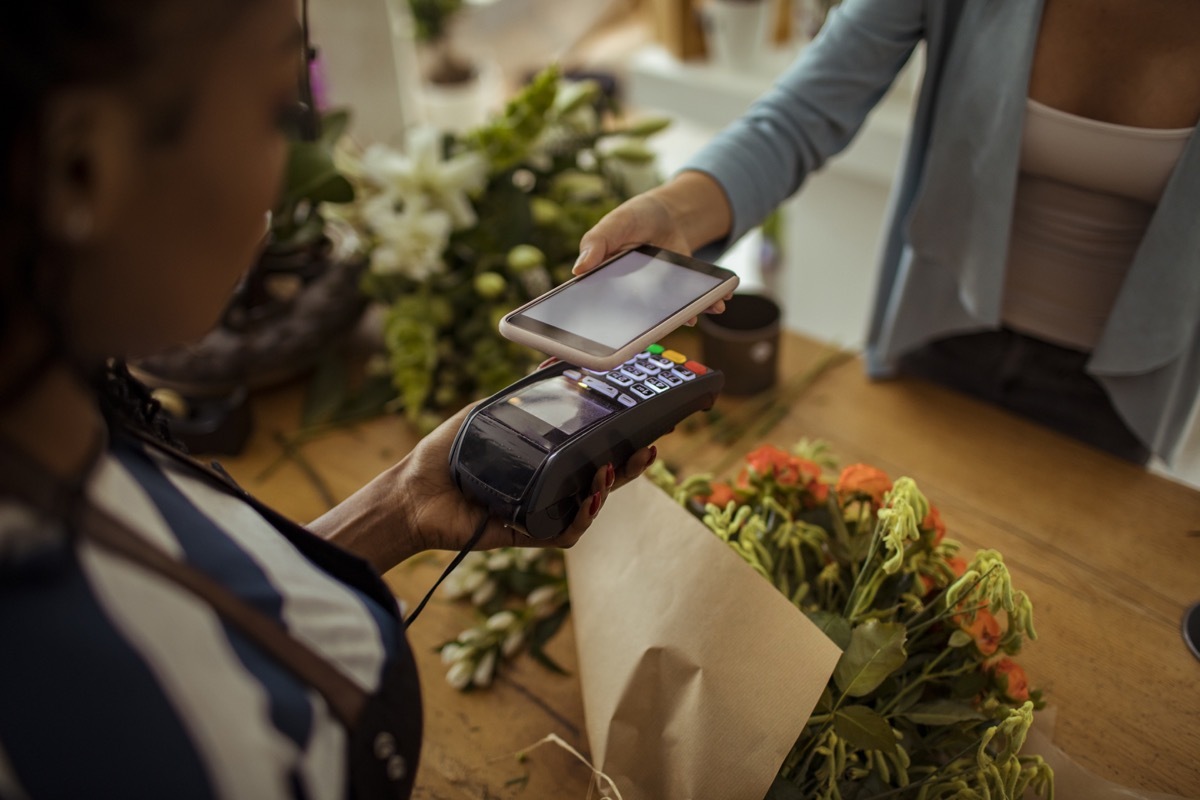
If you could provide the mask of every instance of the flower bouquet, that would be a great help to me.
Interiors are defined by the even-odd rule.
[[[702,476],[679,482],[663,468],[655,473],[656,481],[691,510],[757,573],[768,580],[844,651],[811,717],[780,770],[767,797],[873,797],[908,787],[920,798],[973,797],[1023,797],[1027,787],[1047,797],[1053,777],[1039,757],[1019,755],[1035,709],[1044,705],[1014,658],[1026,638],[1035,638],[1031,605],[1026,593],[1014,589],[1000,553],[984,549],[969,562],[958,554],[959,544],[946,538],[940,515],[908,477],[892,482],[884,472],[860,463],[844,469],[832,485],[822,478],[822,448],[803,445],[794,454],[766,445],[751,453],[735,484],[712,483]]]
[[[861,463],[833,473],[824,447],[804,442],[791,453],[767,445],[752,452],[733,483],[718,483],[703,475],[679,480],[664,467],[653,468],[650,479],[678,504],[671,511],[654,499],[634,498],[635,510],[625,518],[613,509],[568,556],[590,740],[599,760],[626,797],[866,798],[889,797],[946,798],[1052,796],[1054,775],[1041,758],[1020,753],[1036,710],[1043,703],[1014,658],[1034,632],[1029,597],[1014,588],[1000,554],[986,549],[967,561],[946,534],[938,512],[908,477],[892,481],[883,472]],[[761,754],[756,778],[721,784],[735,757],[703,727],[703,707],[717,702],[738,708],[772,682],[809,684],[817,698],[808,706],[773,704],[765,716],[727,715],[724,723],[755,733],[772,726],[785,743],[782,754],[759,743],[737,760]],[[615,715],[605,705],[611,695],[650,697],[670,681],[696,682],[687,675],[722,660],[740,662],[742,686],[727,678],[675,707],[664,724],[663,710],[630,718],[628,703]],[[684,569],[659,557],[653,567],[657,580],[674,583],[670,606],[647,604],[637,580],[621,562],[642,563],[649,538],[669,551],[698,536],[715,536],[725,553],[693,557]],[[593,635],[599,614],[619,616],[626,630],[641,627],[647,617],[675,613],[673,606],[689,609],[670,626],[656,623],[658,639],[614,678],[605,650],[619,644]],[[688,759],[709,769],[702,786],[690,782],[676,752],[663,751],[652,764],[638,764],[632,753],[611,757],[632,726],[643,740],[662,734],[665,726],[699,728]],[[779,658],[780,626],[814,626],[842,651],[824,671],[811,668],[815,656]],[[749,653],[698,651],[697,662],[664,673],[661,650],[687,646],[701,626],[707,639],[722,642],[749,625],[758,639]],[[737,606],[723,614],[693,589],[698,578],[732,556],[743,562],[736,588],[723,587],[723,597]],[[794,617],[764,626],[745,602],[752,584],[769,585],[792,607]],[[614,570],[622,570],[620,598],[613,598]],[[592,686],[599,668],[607,671],[599,691]],[[649,662],[659,663],[652,680],[646,671]]]
[[[908,477],[892,481],[880,470],[859,463],[837,472],[824,446],[802,441],[792,453],[767,445],[750,452],[735,481],[722,484],[702,475],[680,480],[661,464],[630,486],[567,556],[589,738],[597,765],[631,798],[702,797],[768,799],[909,797],[942,798],[1053,796],[1053,773],[1039,756],[1020,753],[1036,710],[1044,704],[1015,659],[1025,640],[1035,638],[1030,599],[1014,587],[1000,554],[986,549],[967,561],[947,536],[939,513]],[[483,611],[480,625],[442,648],[452,684],[485,687],[500,659],[516,654],[530,632],[538,650],[551,630],[538,622],[566,614],[566,582],[556,570],[523,576],[520,550],[480,557],[451,577],[451,595],[471,598]]]
[[[494,393],[528,372],[540,357],[533,351],[500,338],[496,326],[503,315],[569,277],[581,236],[621,201],[659,180],[646,139],[667,126],[665,119],[616,126],[599,85],[591,81],[567,82],[553,66],[538,74],[493,120],[465,134],[445,134],[425,127],[410,130],[404,151],[377,142],[360,151],[342,150],[337,165],[354,182],[356,201],[336,212],[360,232],[369,253],[369,267],[362,285],[367,296],[387,309],[382,331],[388,361],[377,370],[391,378],[398,406],[423,429],[436,425],[442,414],[473,398]]]

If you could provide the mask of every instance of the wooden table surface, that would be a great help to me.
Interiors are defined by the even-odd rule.
[[[1181,640],[1181,613],[1200,598],[1200,494],[961,395],[916,381],[869,382],[858,359],[829,368],[799,396],[771,434],[734,445],[739,454],[766,440],[786,447],[803,436],[827,440],[842,463],[871,462],[894,477],[909,474],[941,509],[951,537],[962,542],[967,553],[986,546],[1003,552],[1016,584],[1032,597],[1039,640],[1027,646],[1021,662],[1057,712],[1055,742],[1086,768],[1126,786],[1200,797],[1200,665]],[[590,771],[559,748],[541,747],[520,763],[513,754],[554,732],[587,754],[577,677],[552,674],[521,657],[485,692],[458,693],[448,686],[435,648],[474,622],[471,608],[436,597],[409,633],[420,667],[427,718],[417,798],[585,798]],[[296,461],[262,474],[282,451],[276,438],[298,426],[303,386],[268,391],[255,399],[256,432],[245,454],[222,462],[248,490],[301,522],[324,511],[325,501]],[[339,501],[407,452],[417,438],[401,419],[390,417],[339,430],[303,445],[304,460]],[[715,466],[727,451],[700,433],[680,430],[659,441],[662,457],[689,474]],[[433,582],[450,556],[441,552],[404,563],[385,576],[393,590],[412,608]],[[805,374],[829,351],[810,340],[788,333],[782,344],[781,383]],[[568,622],[547,652],[574,673],[576,661],[573,629]],[[722,396],[717,407],[732,414],[756,401]],[[676,346],[698,353],[686,335]]]

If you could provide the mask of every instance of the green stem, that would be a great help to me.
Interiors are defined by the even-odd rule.
[[[328,508],[332,508],[338,504],[331,491],[312,465],[303,455],[299,448],[289,443],[286,437],[277,432],[275,436],[276,440],[284,450],[285,457],[291,460],[299,467]]]
[[[946,606],[937,616],[919,625],[913,625],[920,617],[940,604],[943,604],[944,591],[938,598],[938,602],[927,606],[910,620],[909,625],[910,640],[935,623],[960,611]],[[974,590],[996,567],[994,567],[983,574],[973,583],[967,589],[963,594],[964,599],[970,595]],[[976,610],[986,607],[985,604],[978,606]]]
[[[857,593],[864,574],[871,570],[874,557],[881,537],[880,532],[881,525],[877,525],[876,530],[873,534],[867,555],[863,562],[863,568],[856,576],[848,597],[844,615],[846,619],[852,622],[858,611],[858,605],[862,602]]]
[[[931,679],[932,669],[944,658],[950,654],[951,650],[947,649],[940,653],[923,668],[921,675],[906,686],[899,692],[880,710],[880,714],[885,717],[890,717],[892,711],[900,702],[904,698],[915,689]]]

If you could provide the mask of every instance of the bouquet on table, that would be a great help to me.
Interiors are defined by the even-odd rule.
[[[653,479],[731,548],[754,572],[769,582],[843,651],[811,714],[766,794],[767,798],[867,798],[900,794],[923,798],[1021,798],[1030,788],[1040,796],[1051,795],[1053,775],[1039,756],[1020,755],[1035,709],[1044,705],[1015,659],[1025,640],[1035,638],[1030,599],[1013,585],[1000,553],[983,549],[968,561],[959,554],[959,544],[947,538],[940,514],[909,477],[894,481],[874,467],[857,463],[841,471],[836,481],[825,480],[822,462],[830,463],[822,447],[803,443],[791,453],[766,444],[749,454],[735,482],[718,484],[701,475],[680,482],[664,468],[654,472]]]
[[[1053,795],[1053,773],[1040,757],[1020,753],[1036,710],[1043,704],[1016,659],[1025,640],[1034,638],[1031,602],[1014,586],[1000,553],[984,549],[968,560],[946,533],[940,515],[909,477],[893,481],[880,470],[860,463],[836,472],[824,446],[803,442],[790,452],[766,445],[750,453],[734,482],[718,483],[703,475],[680,480],[661,464],[625,490],[567,557],[589,740],[596,765],[615,781],[624,799],[667,797],[796,798],[1014,798]],[[555,568],[505,593],[517,565],[504,553],[479,558],[451,584],[461,597],[485,589],[483,623],[444,648],[451,679],[461,688],[490,675],[498,660],[519,651],[524,631],[535,630],[538,649],[545,638],[544,618],[558,622],[567,602],[566,582]]]

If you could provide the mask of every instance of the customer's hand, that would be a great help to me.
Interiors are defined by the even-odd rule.
[[[422,440],[407,457],[309,526],[313,531],[362,556],[383,572],[420,551],[434,549],[461,550],[485,515],[484,507],[466,498],[450,478],[449,455],[454,440],[470,409],[465,409],[449,419]],[[656,458],[656,448],[650,447],[636,451],[623,466],[608,465],[595,474],[587,500],[569,527],[555,539],[536,540],[491,518],[476,549],[491,549],[505,546],[572,547],[595,519],[611,492],[641,474]]]
[[[574,274],[579,275],[589,271],[616,254],[642,244],[649,244],[691,256],[692,250],[664,194],[651,191],[634,197],[619,206],[604,217],[580,239],[580,256],[573,269]]]
[[[731,224],[731,213],[727,198],[718,184],[705,174],[685,171],[668,183],[630,199],[608,214],[581,238],[579,256],[573,270],[576,275],[583,274],[623,251],[642,244],[649,244],[690,256],[695,249],[728,234]],[[724,299],[707,309],[708,313],[724,312]]]

